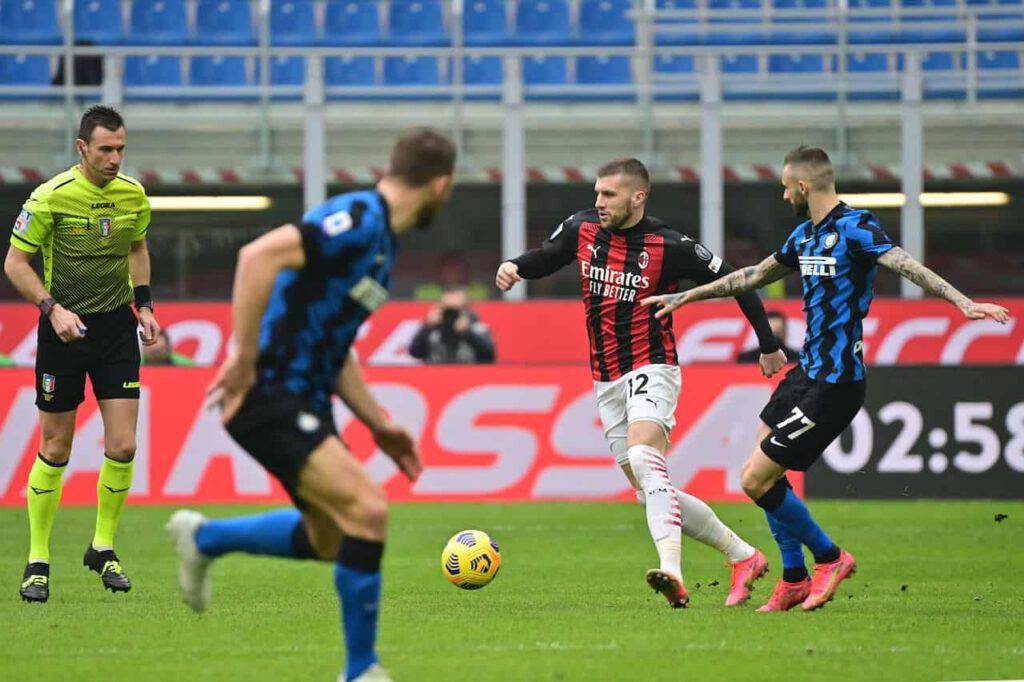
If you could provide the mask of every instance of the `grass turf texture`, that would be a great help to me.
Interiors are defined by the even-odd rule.
[[[859,572],[824,610],[812,613],[755,614],[782,568],[760,511],[752,505],[716,505],[724,521],[767,552],[772,570],[745,607],[724,608],[729,573],[718,553],[684,538],[684,573],[694,601],[690,610],[671,610],[644,582],[644,570],[657,564],[640,506],[616,504],[486,504],[404,505],[394,507],[387,551],[379,649],[383,662],[399,680],[490,679],[569,680],[706,680],[883,679],[920,680],[1024,677],[1024,502],[814,502],[812,508],[826,528],[858,557]],[[17,591],[27,545],[27,522],[22,509],[0,509],[0,555],[5,588],[0,599],[0,679],[263,680],[333,680],[343,664],[337,610],[329,565],[233,555],[220,561],[214,569],[214,602],[206,614],[195,616],[180,602],[176,585],[176,561],[162,528],[171,508],[127,508],[117,547],[135,586],[127,596],[102,591],[98,577],[81,566],[81,556],[92,533],[94,510],[85,507],[60,510],[52,542],[52,598],[46,605],[21,603]],[[503,551],[503,566],[494,583],[479,592],[460,591],[442,578],[439,554],[450,534],[471,527],[491,532]],[[204,508],[211,517],[252,512],[250,507]],[[997,512],[1010,517],[995,523]]]

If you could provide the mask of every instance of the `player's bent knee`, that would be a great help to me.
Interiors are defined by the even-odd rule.
[[[136,452],[136,448],[134,442],[128,447],[109,447],[105,449],[105,456],[115,461],[124,463],[132,461],[134,459]]]
[[[749,462],[744,464],[740,476],[740,483],[741,487],[750,499],[755,501],[764,495],[773,485],[774,481],[764,475]]]

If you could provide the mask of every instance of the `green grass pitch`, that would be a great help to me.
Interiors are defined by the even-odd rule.
[[[379,652],[397,680],[873,680],[956,680],[1024,677],[1024,502],[814,502],[811,507],[834,538],[858,556],[859,572],[824,610],[812,613],[754,614],[781,569],[762,515],[754,505],[716,505],[725,522],[766,551],[773,571],[755,592],[752,605],[726,610],[728,570],[719,554],[684,538],[684,570],[694,607],[674,612],[647,588],[642,576],[656,561],[640,506],[620,504],[424,504],[395,506],[387,551]],[[198,617],[180,603],[175,582],[176,562],[162,528],[171,508],[129,508],[119,531],[119,551],[135,587],[127,596],[103,592],[97,577],[81,566],[81,555],[92,533],[93,509],[64,508],[58,516],[52,544],[52,599],[47,605],[23,604],[16,593],[27,546],[27,524],[23,509],[0,510],[0,585],[0,680],[334,680],[343,663],[337,609],[329,565],[241,556],[226,557],[215,566],[212,609]],[[442,577],[438,557],[450,534],[469,527],[489,531],[503,550],[503,567],[494,584],[477,592],[460,591]],[[252,512],[248,507],[204,508],[211,517]]]

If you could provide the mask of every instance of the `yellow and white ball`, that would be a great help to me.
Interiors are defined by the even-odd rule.
[[[501,554],[497,545],[485,532],[477,530],[465,530],[456,534],[449,540],[442,553],[441,560],[442,571],[447,579],[460,588],[470,590],[479,589],[490,583],[496,575],[501,565]]]

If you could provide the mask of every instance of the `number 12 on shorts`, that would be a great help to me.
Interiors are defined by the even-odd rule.
[[[799,407],[794,407],[792,411],[792,416],[777,424],[777,429],[782,429],[788,425],[798,420],[804,426],[787,435],[790,440],[796,439],[816,426],[816,423],[806,416]]]
[[[645,395],[649,393],[645,388],[649,381],[649,377],[645,374],[638,374],[633,377],[627,378],[628,392],[628,397],[632,398],[637,395]]]

